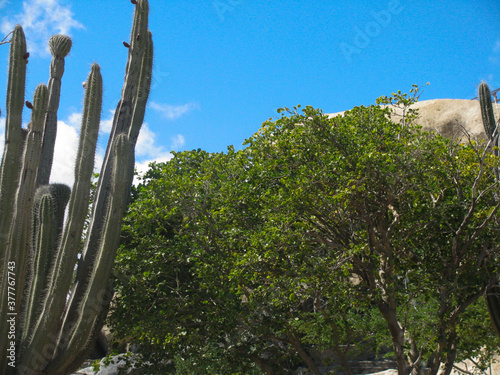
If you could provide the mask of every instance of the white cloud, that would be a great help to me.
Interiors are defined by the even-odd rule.
[[[72,187],[74,180],[74,169],[78,147],[82,118],[83,116],[81,112],[74,112],[67,117],[64,121],[58,121],[58,127],[55,147],[54,152],[54,158],[51,177],[51,182],[65,183]],[[94,168],[99,171],[103,162],[105,150],[98,143],[94,163]],[[108,120],[101,121],[101,128],[103,122],[109,121]]]
[[[100,129],[99,127],[100,132],[106,134],[110,134],[111,132],[115,110],[110,110],[108,111],[109,115],[109,118],[104,120],[102,118],[100,124]]]
[[[78,140],[81,123],[82,113],[73,113],[64,121],[58,121],[58,131],[55,148],[51,182],[59,182],[66,183],[71,186],[74,180],[73,172],[78,144]],[[171,143],[168,149],[162,145],[158,144],[157,135],[149,127],[147,123],[144,123],[139,134],[136,146],[136,163],[135,167],[138,172],[142,174],[148,170],[149,163],[154,161],[159,162],[165,162],[171,159],[172,155],[170,150],[176,150],[184,145],[186,139],[181,135],[177,135],[170,139]],[[110,133],[114,111],[110,110],[108,119],[101,120],[101,136],[106,135]],[[95,167],[99,171],[103,161],[105,149],[98,146],[96,154]]]
[[[71,35],[72,29],[81,29],[85,27],[82,24],[73,18],[73,14],[69,6],[64,0],[27,0],[23,2],[23,8],[22,12],[14,16],[8,18],[4,17],[0,24],[0,30],[5,35],[14,29],[16,24],[21,24],[27,37],[28,49],[31,54],[49,55],[49,52],[47,44],[50,37],[55,34],[60,34]],[[5,4],[5,0],[0,0],[0,8]]]
[[[166,162],[170,160],[173,156],[171,153],[168,153],[158,158],[144,160],[140,162],[136,162],[135,165],[135,169],[139,175],[139,176],[143,176],[149,169],[149,164],[153,162]],[[136,185],[140,182],[138,176],[134,176],[134,179],[133,184]]]
[[[157,146],[155,143],[156,134],[150,130],[146,123],[142,125],[137,142],[136,147],[136,155],[140,157],[150,155],[159,155],[163,152],[161,146]]]
[[[161,146],[157,146],[155,140],[156,134],[150,130],[146,123],[144,124],[141,129],[136,147],[136,156],[146,156],[143,158],[136,158],[135,168],[140,177],[145,174],[149,168],[149,164],[153,162],[166,162],[172,158],[172,153]],[[170,139],[171,141],[170,150],[177,150],[185,144],[185,139],[183,135],[178,134]],[[134,184],[138,184],[139,180],[136,176],[134,179]]]
[[[154,102],[150,102],[149,107],[152,109],[161,113],[163,117],[169,120],[174,120],[192,111],[200,108],[199,104],[195,103],[189,103],[180,105],[162,104]]]
[[[74,166],[78,144],[79,131],[81,124],[82,113],[73,113],[64,121],[58,121],[58,131],[55,148],[51,182],[59,182],[66,183],[71,186],[74,180],[73,174]],[[171,150],[177,150],[185,144],[185,137],[179,134],[170,139],[170,144],[168,148],[158,143],[157,136],[155,132],[150,129],[147,123],[144,123],[139,134],[136,146],[136,158],[135,169],[142,175],[148,170],[150,162],[166,162],[172,158]],[[110,117],[101,121],[101,125],[102,133],[110,133],[114,111],[109,111]],[[99,171],[104,157],[104,148],[98,147],[96,154],[95,166]],[[139,182],[134,179],[134,183]]]
[[[8,3],[8,0],[0,0],[0,9],[5,7]]]
[[[64,183],[72,187],[74,181],[74,168],[79,139],[79,134],[81,123],[82,113],[73,113],[67,119],[58,121],[58,124],[51,178],[51,183]],[[144,123],[141,129],[136,146],[136,163],[135,168],[141,175],[148,171],[150,162],[166,162],[172,158],[171,150],[179,150],[185,143],[185,139],[183,135],[178,134],[170,139],[170,143],[168,148],[162,145],[158,144],[157,135],[149,127],[147,123]],[[4,145],[5,119],[0,117],[0,154],[2,156]],[[99,171],[104,157],[104,148],[98,147],[95,159],[95,167]],[[108,119],[101,122],[102,128],[102,122],[113,121]],[[134,183],[139,182],[134,179]],[[114,111],[110,111],[111,115]]]
[[[69,125],[76,129],[78,132],[81,127],[81,126],[83,115],[82,113],[72,113],[68,118],[67,120],[68,124]]]
[[[58,120],[56,141],[54,149],[54,159],[52,167],[52,171],[50,179],[51,183],[63,183],[72,186],[74,181],[74,169],[79,139],[79,132],[81,124],[82,113],[73,113],[64,121]],[[0,155],[3,155],[5,136],[5,118],[0,118]],[[95,158],[95,165],[100,167],[103,159],[103,151],[98,151]]]
[[[64,183],[72,187],[74,180],[74,169],[78,145],[79,135],[76,128],[63,121],[58,121],[56,141],[54,151],[54,156],[50,181],[52,183]]]

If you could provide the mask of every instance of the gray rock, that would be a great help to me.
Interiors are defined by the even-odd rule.
[[[105,359],[101,359],[99,371],[95,372],[92,367],[88,367],[81,369],[71,375],[120,375],[124,374],[129,375],[136,375],[141,374],[139,370],[134,368],[133,364],[135,361],[133,356],[128,356],[128,359],[126,361],[127,355],[125,354],[119,354],[111,357],[111,362],[108,366],[104,364]],[[132,365],[132,367],[124,371],[119,372],[120,368],[125,366],[128,360]]]

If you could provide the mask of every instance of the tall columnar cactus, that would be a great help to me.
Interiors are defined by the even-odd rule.
[[[43,136],[43,149],[42,156],[37,176],[37,185],[48,184],[52,165],[53,153],[57,130],[57,111],[59,106],[61,85],[61,81],[64,71],[65,62],[64,58],[68,55],[72,47],[72,43],[69,37],[62,35],[54,35],[49,41],[49,48],[53,57],[50,68],[50,77],[48,85],[49,93],[49,99]]]
[[[479,96],[481,112],[483,124],[486,133],[489,138],[492,139],[498,134],[498,129],[495,133],[496,127],[496,123],[492,103],[491,97],[491,93],[488,86],[485,82],[482,82],[479,87]]]
[[[497,284],[487,291],[486,298],[488,309],[490,313],[491,320],[496,331],[500,337],[500,284]]]
[[[491,93],[487,84],[482,82],[479,87],[479,97],[483,124],[485,131],[492,143],[496,147],[494,150],[495,155],[499,157],[499,143],[498,124],[495,118],[491,97]],[[486,298],[488,307],[493,324],[499,336],[500,336],[500,281],[495,285],[486,291]],[[499,179],[499,174],[497,170],[497,179]]]
[[[62,184],[49,184],[57,127],[57,117],[65,59],[71,48],[71,39],[61,35],[52,36],[49,46],[53,56],[48,86],[41,84],[36,90],[32,104],[25,101],[25,79],[28,56],[25,38],[21,25],[14,29],[11,40],[7,94],[5,145],[0,172],[0,336],[0,374],[68,374],[77,369],[88,353],[104,321],[112,294],[111,273],[119,237],[122,217],[126,206],[133,177],[134,149],[143,120],[151,83],[153,52],[152,36],[148,29],[148,0],[134,0],[135,12],[130,43],[125,44],[129,50],[124,83],[96,191],[89,225],[82,245],[84,224],[87,213],[102,103],[102,79],[98,64],[93,65],[86,84],[81,132],[75,167],[75,181],[72,189]],[[31,111],[31,120],[27,129],[22,129],[22,112],[25,104]]]

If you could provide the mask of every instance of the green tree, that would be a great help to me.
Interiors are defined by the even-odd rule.
[[[357,339],[355,326],[347,327],[349,311],[355,312],[357,307],[347,308],[339,314],[327,310],[334,304],[344,307],[350,303],[336,291],[343,290],[345,295],[353,297],[330,278],[336,274],[345,277],[342,270],[324,252],[325,247],[308,236],[306,227],[290,219],[278,223],[274,207],[262,207],[262,188],[250,173],[251,163],[244,152],[236,152],[230,148],[227,154],[209,154],[200,150],[178,153],[166,164],[154,164],[146,175],[126,218],[123,234],[124,242],[117,259],[118,297],[112,320],[117,333],[130,336],[141,344],[141,353],[146,346],[151,357],[175,358],[176,371],[187,368],[194,372],[214,368],[214,373],[234,373],[258,368],[269,374],[292,373],[301,363],[320,373],[310,354],[311,347],[326,348],[333,344],[347,368],[347,350],[341,344]]]
[[[190,366],[194,369],[204,366],[209,369],[212,362],[233,363],[231,371],[251,371],[255,363],[248,358],[252,352],[251,348],[244,348],[244,339],[234,346],[235,337],[244,336],[246,332],[240,331],[238,318],[241,314],[241,301],[228,282],[232,254],[226,247],[221,245],[222,235],[220,224],[214,221],[216,216],[221,214],[219,187],[224,180],[231,177],[230,158],[234,155],[210,154],[199,150],[191,152],[176,153],[174,159],[167,163],[154,165],[145,178],[152,179],[142,185],[135,202],[131,205],[124,229],[125,240],[117,258],[118,298],[113,320],[116,331],[125,333],[141,343],[142,348],[149,347],[148,355],[175,358],[179,368]],[[228,242],[237,241],[237,234],[226,236]],[[214,348],[219,348],[217,356]]]
[[[125,239],[117,260],[119,296],[112,320],[118,333],[131,336],[151,358],[172,359],[178,373],[198,372],[233,374],[260,371],[270,374],[287,374],[304,364],[315,374],[321,373],[314,353],[331,348],[349,374],[349,357],[367,345],[374,347],[391,342],[400,374],[418,373],[424,365],[433,373],[450,374],[453,362],[482,353],[485,361],[500,345],[493,335],[481,295],[498,277],[498,185],[493,172],[499,160],[485,150],[485,145],[470,141],[464,144],[422,131],[412,123],[413,115],[407,108],[415,99],[401,93],[379,99],[379,103],[402,106],[405,114],[400,123],[391,122],[391,106],[358,107],[340,117],[330,118],[312,107],[279,110],[281,118],[266,122],[241,151],[229,148],[227,153],[211,154],[201,151],[177,153],[169,163],[153,165],[129,210],[123,234]]]
[[[304,223],[309,223],[314,236],[330,247],[339,261],[349,263],[352,274],[367,287],[366,297],[376,304],[389,329],[400,374],[406,374],[407,368],[417,375],[423,363],[429,365],[434,375],[444,362],[443,374],[449,374],[456,359],[461,358],[460,346],[463,339],[458,334],[462,316],[495,281],[499,271],[496,256],[498,252],[498,203],[495,199],[499,187],[493,174],[499,160],[483,150],[485,146],[472,141],[462,144],[436,135],[422,132],[411,123],[411,115],[397,125],[390,120],[390,107],[376,106],[356,108],[336,118],[329,118],[313,108],[283,110],[280,120],[266,122],[258,133],[247,142],[252,164],[260,166],[262,183],[270,188],[267,196],[273,199],[281,193],[279,209],[296,213]],[[382,101],[406,106],[412,102],[406,95],[399,93]],[[476,336],[477,342],[485,345],[494,341],[484,325]]]

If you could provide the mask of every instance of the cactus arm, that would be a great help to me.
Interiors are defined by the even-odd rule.
[[[498,131],[493,110],[493,104],[491,98],[491,93],[489,87],[484,81],[479,86],[479,103],[481,107],[481,115],[483,122],[484,130],[495,146],[499,146],[499,140]],[[486,293],[486,303],[488,306],[488,310],[490,313],[491,321],[498,335],[500,336],[500,284],[497,284],[488,291]],[[499,156],[499,150],[498,147],[494,150],[494,155]],[[495,170],[497,181],[499,180],[500,174],[498,170]]]
[[[26,54],[26,40],[22,27],[18,25],[13,32],[11,42],[9,58],[9,65],[6,110],[7,108],[5,135],[5,146],[2,161],[0,168],[0,275],[5,275],[4,268],[7,262],[7,244],[14,208],[14,200],[17,184],[12,182],[18,182],[20,171],[18,167],[20,163],[21,154],[23,145],[22,122],[22,113],[24,105],[25,89],[26,61],[24,57]],[[5,316],[4,313],[5,304],[0,304],[0,308],[1,316]],[[3,296],[4,290],[0,291],[4,302]],[[3,323],[0,323],[0,328],[2,328]]]
[[[64,59],[70,51],[72,43],[69,37],[62,35],[54,35],[49,41],[49,47],[53,57],[51,62],[50,71],[50,77],[48,85],[49,91],[49,103],[45,123],[43,139],[43,147],[41,161],[37,177],[37,186],[49,184],[49,182],[52,165],[57,128],[57,111],[59,107],[61,84],[61,80],[64,73],[65,62]]]
[[[142,64],[143,68],[140,73],[139,82],[136,98],[133,109],[133,113],[131,125],[129,131],[129,138],[135,145],[144,119],[146,107],[151,85],[152,79],[153,55],[153,43],[151,31],[147,31],[147,39],[148,37],[146,48],[143,55]]]
[[[52,261],[51,253],[54,249],[54,244],[55,240],[52,226],[54,223],[54,209],[53,204],[47,195],[46,186],[39,188],[34,200],[33,210],[32,227],[34,230],[31,247],[33,251],[33,269],[31,286],[27,293],[29,299],[27,303],[24,321],[24,327],[22,335],[22,341],[26,341],[32,335],[36,320],[37,308],[43,295],[46,286],[50,268],[50,264]],[[38,251],[35,253],[34,249],[48,249],[45,251]]]
[[[484,128],[487,135],[495,146],[497,146],[494,150],[494,155],[499,156],[499,136],[497,126],[495,119],[491,97],[491,93],[488,86],[485,82],[482,82],[479,87],[479,97],[481,113]],[[498,335],[500,336],[500,284],[497,284],[487,291],[485,296],[493,327],[494,327]],[[497,181],[500,180],[500,174],[497,168],[495,171]]]
[[[48,319],[39,308],[44,296],[48,290],[47,286],[50,274],[53,270],[53,266],[57,252],[57,248],[60,237],[62,231],[65,208],[70,195],[70,188],[63,184],[54,184],[52,185],[45,185],[38,188],[33,201],[32,240],[32,247],[33,269],[30,292],[27,297],[26,310],[23,337],[25,343],[24,347],[28,347],[36,328],[41,330],[36,333],[45,339],[47,334],[43,335],[40,334],[44,327],[40,322]],[[23,360],[29,358],[22,353]]]
[[[130,44],[122,93],[115,112],[110,138],[104,159],[99,180],[94,207],[94,213],[104,212],[104,207],[109,189],[113,153],[110,148],[118,134],[123,133],[128,134],[132,121],[133,105],[138,95],[138,81],[142,71],[146,68],[143,64],[143,57],[148,39],[148,26],[149,4],[147,0],[138,0],[135,9],[134,18],[130,40]],[[149,89],[143,91],[142,95],[147,100],[149,93]],[[98,231],[99,224],[95,229],[90,231]],[[95,248],[94,243],[90,247]],[[94,223],[89,225],[93,227]]]
[[[33,245],[37,246],[32,249],[34,261],[34,274],[32,278],[33,285],[32,290],[42,294],[31,294],[27,299],[27,309],[31,314],[25,337],[20,353],[19,367],[22,373],[34,373],[45,365],[45,361],[51,359],[48,355],[52,349],[48,338],[52,332],[53,325],[58,323],[51,321],[38,310],[39,303],[43,298],[45,293],[51,293],[46,289],[48,276],[52,270],[63,225],[65,208],[70,194],[70,188],[63,184],[42,185],[35,194],[34,205],[35,216],[33,222]],[[37,347],[35,353],[30,349]],[[34,318],[35,313],[39,319]],[[36,331],[36,336],[31,334]]]
[[[7,365],[7,355],[0,356],[0,374],[64,375],[78,366],[103,324],[112,295],[112,268],[119,239],[121,223],[133,179],[134,149],[143,120],[151,83],[153,49],[151,33],[147,30],[148,0],[133,0],[136,8],[130,44],[124,85],[116,113],[95,197],[91,220],[70,299],[67,301],[68,290],[72,282],[74,265],[81,246],[82,229],[87,210],[102,101],[102,82],[97,65],[93,66],[87,85],[82,128],[75,170],[75,183],[73,191],[61,185],[46,185],[50,177],[56,133],[61,81],[64,70],[64,58],[70,51],[71,41],[68,37],[54,36],[49,43],[53,56],[48,87],[38,86],[33,105],[26,101],[26,106],[33,110],[29,129],[22,129],[22,113],[24,102],[24,88],[27,58],[26,45],[21,26],[16,27],[12,41],[8,91],[6,148],[0,171],[0,265],[0,295],[6,301],[8,280],[5,267],[11,259],[16,265],[16,310],[19,314],[15,339],[16,361],[14,368]],[[63,227],[64,209],[69,198],[70,203],[67,222]],[[6,332],[9,327],[6,318],[0,321],[0,332]],[[8,304],[0,303],[1,316],[6,316]],[[0,351],[6,352],[8,340],[0,340]]]
[[[137,87],[141,86],[145,89],[141,93],[142,98],[140,102],[145,103],[149,94],[149,86],[137,84],[142,71],[152,71],[152,43],[146,48],[151,38],[146,37],[134,38],[134,32],[147,28],[148,8],[148,0],[138,0],[135,11],[133,31],[129,51],[129,57],[122,95],[115,112],[110,138],[102,166],[92,210],[92,219],[89,225],[87,237],[77,271],[77,281],[72,290],[67,321],[74,321],[80,300],[84,294],[88,283],[88,277],[93,266],[93,262],[100,242],[103,229],[103,221],[98,218],[104,217],[110,189],[113,159],[112,147],[118,134],[128,134],[132,123],[133,104],[138,102],[137,98],[139,91]],[[134,122],[142,125],[143,117],[136,116]],[[145,60],[144,55],[148,49],[150,58]],[[134,147],[137,139],[131,139]],[[149,35],[146,30],[141,35]],[[146,72],[142,74],[143,78],[147,76]],[[141,111],[137,111],[138,116]]]
[[[7,286],[8,276],[6,268],[9,261],[8,246],[9,234],[15,207],[15,194],[20,173],[19,166],[24,140],[22,128],[22,113],[24,105],[25,89],[26,62],[25,57],[27,52],[25,36],[22,27],[17,25],[12,34],[9,58],[6,110],[5,146],[0,171],[0,293],[0,316],[5,317],[8,309],[6,303],[8,290]],[[7,365],[7,359],[3,354],[0,358],[0,373],[4,373]],[[7,321],[2,318],[0,322],[0,332],[7,332]],[[5,354],[7,346],[7,340],[0,340],[0,352]]]
[[[87,289],[78,307],[77,319],[73,321],[64,321],[65,326],[74,328],[70,335],[65,334],[62,338],[58,350],[59,354],[46,371],[50,373],[66,373],[66,367],[71,365],[80,352],[86,351],[89,342],[100,320],[103,311],[107,310],[112,294],[109,293],[109,284],[116,250],[119,246],[122,216],[127,204],[134,171],[134,156],[133,147],[126,134],[121,134],[116,137],[113,149],[115,163],[112,170],[112,187],[107,206],[107,212],[101,239]]]
[[[491,97],[491,93],[488,86],[485,82],[482,82],[479,87],[479,97],[481,113],[484,128],[487,135],[490,139],[494,139],[496,126]]]
[[[10,258],[16,262],[18,270],[22,275],[24,269],[28,270],[29,261],[29,256],[28,251],[22,251],[29,248],[29,233],[31,222],[31,215],[33,195],[35,188],[36,176],[41,150],[41,138],[43,131],[44,119],[47,107],[48,95],[47,87],[41,83],[37,88],[34,95],[33,108],[31,119],[28,128],[23,155],[20,179],[16,193],[14,219],[11,235],[16,236],[16,240],[11,240],[9,248]],[[26,278],[23,278],[19,281],[17,286],[20,292],[24,289],[23,284]],[[29,279],[30,272],[28,271],[27,275]],[[26,283],[28,288],[31,283]]]
[[[102,102],[102,79],[99,66],[94,64],[87,81],[81,132],[75,168],[75,182],[70,200],[68,215],[68,219],[61,244],[60,255],[56,267],[55,278],[52,282],[52,287],[64,294],[68,292],[73,274],[73,270],[65,268],[64,264],[74,264],[78,253],[85,220],[87,213],[94,162],[94,158],[98,134]],[[61,310],[58,315],[62,314]]]
[[[38,325],[34,335],[46,339],[46,331],[51,332],[57,331],[60,319],[65,307],[66,300],[58,297],[67,294],[71,284],[73,273],[73,268],[66,265],[75,263],[81,245],[80,241],[87,212],[90,193],[91,178],[93,172],[94,158],[98,134],[102,102],[102,79],[99,66],[94,64],[87,80],[80,138],[75,167],[75,181],[70,198],[67,222],[65,226],[60,245],[55,259],[54,268],[50,273],[47,288],[52,293],[47,293],[42,303],[36,305],[39,320],[50,326],[46,329],[40,329]],[[27,349],[25,357],[33,356],[33,351],[40,343],[40,339],[33,338]],[[55,349],[56,340],[53,340],[50,347]],[[46,349],[46,353],[51,349]]]
[[[139,0],[136,5],[129,46],[129,50],[123,87],[121,97],[117,106],[113,120],[112,130],[110,136],[111,141],[108,145],[103,166],[105,166],[109,163],[110,167],[107,167],[109,177],[111,173],[111,163],[109,159],[113,156],[109,146],[114,142],[114,138],[121,133],[127,133],[131,125],[131,115],[133,110],[132,106],[138,95],[138,87],[137,83],[144,67],[143,62],[144,51],[145,51],[149,33],[148,26],[149,4],[147,0]],[[149,90],[142,92],[147,99],[149,94]]]
[[[5,147],[0,172],[0,223],[5,222],[7,218],[11,217],[8,210],[9,203],[13,201],[16,186],[11,181],[17,181],[18,177],[19,169],[14,167],[19,165],[21,145],[22,143],[22,114],[24,105],[25,89],[26,61],[25,57],[27,52],[26,41],[23,29],[18,25],[14,30],[12,35],[9,59],[9,65],[6,106],[7,113],[6,117],[5,140]],[[2,236],[2,242],[6,239]],[[3,231],[0,235],[4,235]]]
[[[88,209],[88,204],[90,195],[91,181],[94,166],[96,145],[98,136],[102,104],[103,86],[100,68],[97,64],[93,64],[87,80],[81,130],[75,168],[75,181],[70,203],[68,215],[68,222],[63,236],[62,249],[79,247],[85,219]]]

